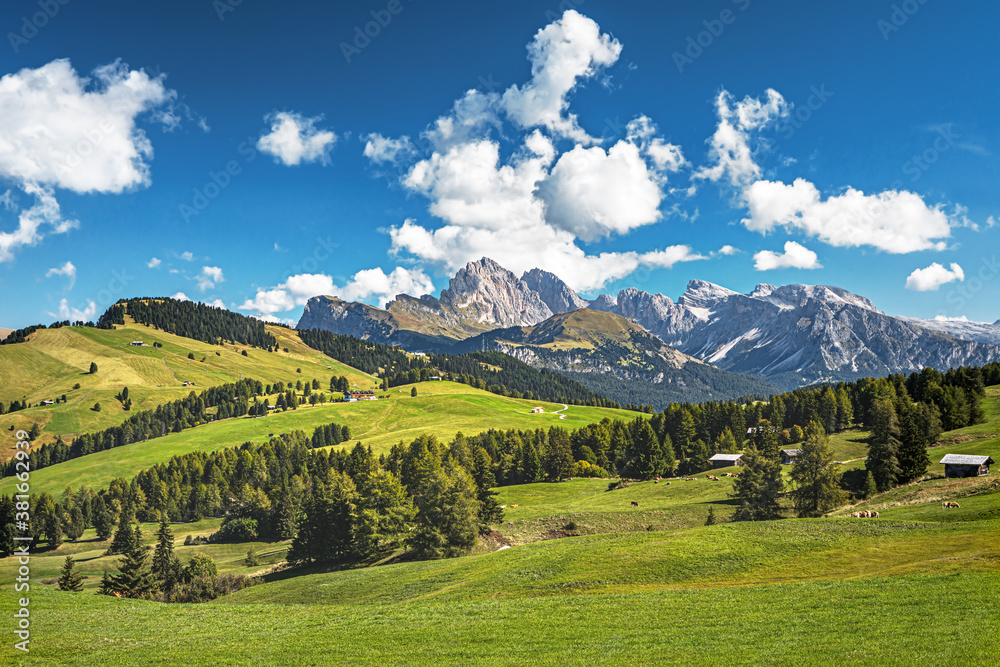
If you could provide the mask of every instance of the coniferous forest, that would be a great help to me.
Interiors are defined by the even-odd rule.
[[[198,302],[180,300],[169,298],[156,298],[142,297],[120,301],[107,310],[98,321],[98,326],[108,327],[113,324],[123,325],[126,312],[138,323],[153,327],[169,333],[213,344],[219,344],[229,341],[269,350],[277,349],[277,340],[266,330],[264,321]]]

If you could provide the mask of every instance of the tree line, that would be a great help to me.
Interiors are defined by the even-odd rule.
[[[91,321],[86,322],[80,321],[72,322],[68,320],[54,322],[48,325],[42,324],[33,325],[20,329],[14,330],[4,338],[0,340],[0,345],[15,344],[26,342],[29,336],[36,331],[47,329],[57,329],[69,326],[79,326],[95,328],[108,329],[112,327],[109,325],[96,324]]]
[[[36,542],[44,540],[54,548],[66,538],[76,540],[91,525],[103,541],[115,534],[108,551],[142,559],[136,552],[138,521],[196,521],[209,515],[226,517],[211,541],[293,540],[287,559],[293,563],[332,562],[360,562],[403,546],[416,558],[443,558],[467,553],[484,527],[502,520],[502,511],[494,499],[492,463],[482,448],[472,447],[459,437],[448,447],[432,436],[419,436],[407,446],[399,446],[392,457],[377,457],[359,442],[352,448],[332,451],[310,448],[317,437],[294,431],[261,443],[246,443],[239,448],[186,454],[141,472],[130,481],[118,478],[102,491],[67,488],[59,502],[47,493],[31,496],[30,532]],[[0,497],[0,548],[6,556],[14,549],[14,498]],[[107,590],[142,594],[151,591],[147,576],[135,587],[123,580],[112,580]],[[133,567],[126,561],[122,572]]]
[[[277,410],[295,409],[299,405],[297,391],[302,391],[304,401],[318,397],[305,387],[319,387],[318,380],[286,386],[281,382],[266,386],[257,379],[244,379],[237,382],[207,389],[198,394],[192,391],[187,397],[163,404],[153,409],[134,413],[121,424],[93,433],[82,434],[67,445],[61,437],[30,452],[29,465],[35,470],[97,452],[178,432],[206,422],[247,415],[262,416],[268,413],[266,402],[260,402],[257,398],[278,392]],[[12,460],[2,466],[4,476],[14,475],[16,463]]]
[[[535,399],[566,404],[621,408],[619,404],[593,391],[582,384],[563,375],[534,367],[503,353],[492,351],[481,351],[455,355],[451,354],[430,354],[425,357],[425,367],[390,375],[384,375],[387,387],[391,387],[428,380],[432,376],[436,375],[500,395],[516,398]]]
[[[279,346],[275,337],[266,330],[265,323],[256,318],[249,317],[224,309],[193,301],[182,301],[170,298],[158,298],[142,297],[119,301],[108,309],[98,321],[98,325],[107,328],[115,324],[124,325],[126,312],[136,322],[173,334],[212,344],[221,344],[227,341],[249,345],[275,352]]]
[[[421,356],[410,355],[399,347],[365,341],[349,336],[318,329],[299,330],[298,334],[305,344],[345,364],[381,378],[383,389],[427,380],[433,376],[440,376],[504,396],[533,399],[570,404],[609,407],[621,407],[617,403],[560,374],[534,368],[510,356],[497,352],[473,352],[462,354],[432,354]]]

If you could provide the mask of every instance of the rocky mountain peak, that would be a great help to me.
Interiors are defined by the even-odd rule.
[[[741,296],[736,292],[703,280],[691,280],[684,294],[679,298],[677,303],[695,312],[701,311],[711,311],[715,305],[728,299],[733,296]]]
[[[480,322],[489,322],[502,327],[532,325],[551,317],[553,313],[537,293],[533,291],[513,273],[489,258],[484,258],[478,261],[470,262],[449,281],[449,288],[442,291],[440,301],[456,308],[475,311],[475,318]]]
[[[588,308],[595,310],[606,312],[617,312],[617,301],[612,295],[602,294],[595,299],[589,302]]]
[[[536,268],[525,273],[521,279],[527,287],[538,294],[541,299],[554,314],[562,313],[589,307],[589,303],[577,295],[567,284],[554,274],[540,269]]]
[[[752,292],[748,295],[752,298],[763,298],[768,296],[777,289],[777,286],[771,284],[763,283],[757,285]]]

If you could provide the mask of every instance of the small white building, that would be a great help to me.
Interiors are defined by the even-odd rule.
[[[134,341],[130,343],[130,346],[144,346],[144,342],[142,341]]]

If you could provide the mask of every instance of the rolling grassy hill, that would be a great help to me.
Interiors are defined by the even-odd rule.
[[[646,482],[611,491],[607,480],[578,479],[562,483],[501,487],[498,500],[508,507],[494,537],[514,546],[494,553],[484,546],[471,556],[447,560],[390,563],[349,569],[318,568],[273,572],[259,585],[208,604],[188,605],[113,599],[91,594],[104,568],[114,564],[89,530],[80,541],[32,556],[32,661],[47,664],[521,664],[894,665],[991,665],[1000,649],[1000,475],[966,480],[944,480],[940,458],[946,453],[1000,454],[1000,387],[990,387],[984,404],[989,422],[946,434],[931,452],[929,478],[842,508],[826,518],[730,524],[732,479]],[[636,416],[613,410],[570,406],[561,420],[550,403],[542,416],[527,413],[537,402],[517,401],[445,381],[416,384],[418,397],[410,398],[410,385],[393,389],[388,400],[301,408],[259,419],[232,419],[74,460],[32,473],[32,488],[58,493],[66,484],[100,486],[183,451],[217,448],[266,438],[267,433],[315,426],[330,421],[349,424],[354,437],[380,450],[421,433],[477,432],[489,427],[578,426],[605,416]],[[288,543],[180,546],[185,535],[208,535],[220,519],[173,526],[182,561],[199,551],[213,556],[222,572],[255,572],[241,562],[248,548],[280,552]],[[88,578],[84,594],[57,593],[51,583],[67,553],[76,557]],[[847,467],[863,467],[865,432],[849,431],[831,438],[835,455]],[[850,519],[854,509],[878,509],[880,519]],[[0,576],[10,581],[18,565],[11,559],[0,562]],[[4,586],[0,603],[13,608],[15,593]],[[960,509],[943,510],[941,499],[959,500]],[[703,526],[710,507],[721,524]],[[143,528],[148,543],[156,527],[146,523]]]
[[[36,422],[43,432],[39,442],[53,441],[59,435],[65,437],[98,430],[121,423],[129,415],[114,397],[127,385],[134,411],[149,409],[208,387],[237,381],[241,376],[254,378],[266,383],[319,379],[325,391],[331,376],[345,375],[351,383],[367,386],[376,382],[373,378],[323,355],[302,343],[294,331],[280,327],[267,327],[279,342],[280,350],[273,353],[242,345],[212,345],[131,323],[113,330],[78,327],[37,330],[26,343],[0,346],[0,401],[7,404],[15,400],[36,404],[44,400],[55,400],[65,393],[68,402],[0,415],[0,432],[13,428],[27,430]],[[11,443],[0,443],[0,460],[9,457]],[[96,375],[87,373],[92,361],[99,367]],[[144,341],[149,347],[130,346],[131,341]],[[91,409],[98,401],[103,408],[99,413]],[[183,387],[185,381],[194,383],[194,387]],[[155,341],[163,347],[151,347]]]
[[[270,435],[300,429],[310,435],[317,426],[333,422],[350,426],[352,436],[350,446],[359,441],[371,446],[377,455],[402,440],[408,443],[419,435],[430,432],[447,441],[459,431],[472,435],[489,429],[526,429],[556,425],[575,429],[606,417],[632,419],[639,413],[607,408],[571,406],[560,414],[555,414],[563,405],[503,397],[459,383],[434,381],[390,389],[387,399],[300,407],[286,412],[274,412],[266,417],[221,420],[144,442],[136,443],[88,455],[37,471],[32,474],[32,486],[35,491],[61,492],[68,483],[96,488],[106,487],[115,477],[130,478],[141,470],[191,451],[207,451],[240,445],[247,441],[266,442]],[[9,493],[13,480],[0,481],[0,494]],[[530,414],[530,408],[544,406],[545,414]],[[414,385],[419,390],[416,398],[409,396]]]

